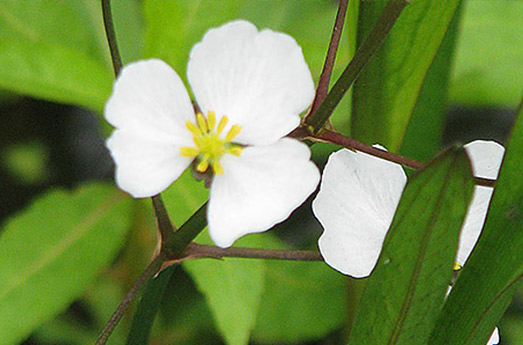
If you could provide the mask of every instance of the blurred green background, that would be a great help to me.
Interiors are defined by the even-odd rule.
[[[26,224],[19,213],[37,198],[57,187],[69,189],[95,181],[105,181],[94,194],[86,187],[84,206],[112,189],[113,164],[102,142],[111,130],[101,115],[114,78],[104,31],[99,1],[89,0],[50,1],[40,0],[0,0],[0,219],[2,230]],[[439,148],[454,142],[467,142],[476,138],[493,139],[503,142],[513,121],[523,88],[523,2],[515,0],[468,0],[461,7],[433,64],[415,108],[414,117],[430,112],[437,115],[419,123],[424,127],[409,126],[400,152],[426,161]],[[207,29],[237,18],[248,19],[258,26],[288,33],[301,45],[315,80],[319,78],[338,4],[330,0],[289,0],[285,1],[239,0],[178,1],[160,0],[112,0],[113,12],[121,54],[125,63],[148,57],[159,57],[170,63],[185,80],[185,67],[189,51]],[[146,199],[114,210],[120,228],[112,247],[102,254],[93,237],[83,250],[88,255],[103,257],[83,284],[75,288],[79,292],[53,307],[56,312],[33,319],[29,316],[13,322],[32,324],[24,344],[93,344],[102,327],[133,282],[147,264],[156,244],[156,233],[149,203]],[[348,280],[321,263],[271,263],[264,265],[265,283],[251,338],[252,344],[339,344],[346,336],[346,321],[351,315],[351,294],[346,287]],[[227,328],[226,321],[216,319],[194,279],[195,264],[176,268],[154,326],[151,344],[221,344],[220,329]],[[246,243],[280,247],[313,248],[321,230],[309,213],[310,202],[306,204],[262,241],[256,235]],[[523,344],[523,291],[513,302],[499,325],[503,344]],[[339,75],[352,55],[357,37],[358,5],[352,0],[333,78]],[[333,125],[343,133],[351,134],[350,97],[346,97],[332,118]],[[133,317],[129,312],[111,339],[110,344],[124,344]],[[315,145],[313,151],[316,162],[322,166],[333,147]],[[35,221],[52,211],[41,206]],[[58,205],[48,200],[50,207],[64,207],[65,212],[74,204]],[[184,212],[174,220],[178,225],[188,216]],[[12,315],[0,309],[0,322]],[[420,137],[432,142],[429,146],[419,142]],[[166,200],[170,206],[175,197],[168,194]],[[4,251],[0,257],[19,257]],[[44,285],[35,294],[47,292]],[[297,234],[295,228],[308,229]],[[261,269],[252,262],[252,270]]]

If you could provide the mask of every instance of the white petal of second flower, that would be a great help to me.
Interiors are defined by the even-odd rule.
[[[265,145],[274,143],[298,126],[300,120],[299,116],[312,102],[314,95],[314,86],[310,71],[305,61],[301,48],[291,36],[265,29],[259,32],[253,24],[245,21],[235,21],[208,31],[200,42],[195,45],[191,51],[188,66],[188,78],[199,106],[204,113],[210,110],[215,111],[218,120],[227,114],[230,124],[239,124],[243,129],[234,140],[239,143],[251,145]]]
[[[493,141],[476,140],[467,144],[464,146],[470,158],[475,176],[484,178],[495,179],[497,178],[505,150],[503,146]]]
[[[456,261],[463,266],[466,262],[480,236],[486,217],[493,192],[493,187],[476,186],[474,190],[474,194],[468,209],[460,235],[459,246]],[[493,179],[497,178],[505,150],[503,146],[493,141],[488,141],[476,140],[464,146],[471,160],[475,176]]]
[[[491,197],[493,192],[493,188],[481,186],[475,186],[474,193],[468,209],[461,231],[456,261],[463,267],[476,244],[481,233],[486,217]]]
[[[361,278],[370,275],[380,254],[383,242],[392,220],[406,182],[406,176],[401,166],[360,152],[354,152],[343,149],[331,155],[324,170],[319,193],[313,203],[313,212],[324,228],[324,232],[319,240],[319,249],[327,264],[341,272],[357,278]]]
[[[226,155],[220,161],[224,170],[224,174],[215,176],[211,187],[208,214],[208,222],[210,235],[216,245],[223,247],[231,246],[235,240],[246,234],[261,232],[286,219],[315,189],[319,181],[320,175],[318,169],[310,159],[310,150],[306,145],[295,140],[284,138],[272,145],[259,147],[248,147],[243,150],[240,156]]]
[[[487,343],[487,345],[498,345],[500,340],[499,333],[499,331],[497,327],[496,326],[492,334]]]

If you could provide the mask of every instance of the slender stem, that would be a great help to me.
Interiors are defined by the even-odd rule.
[[[243,248],[233,247],[225,249],[213,246],[205,245],[201,245],[193,242],[188,248],[186,252],[186,259],[201,258],[218,258],[218,259],[226,257],[245,258],[271,259],[276,260],[305,261],[323,261],[323,259],[318,251],[297,250],[279,250],[250,248]]]
[[[340,0],[334,27],[332,33],[331,39],[322,72],[318,84],[314,100],[311,107],[309,114],[313,114],[324,100],[328,92],[328,88],[334,64],[345,19],[348,5],[348,0]]]
[[[393,162],[412,169],[418,169],[422,167],[424,163],[390,152],[359,142],[351,138],[346,137],[339,133],[327,129],[323,129],[315,135],[309,136],[305,136],[305,138],[314,141],[320,141],[327,142],[339,145],[349,149],[356,150]],[[493,180],[479,177],[475,177],[476,184],[488,187],[494,187],[497,180]],[[304,134],[303,126],[301,130],[296,130],[292,136],[296,137]]]
[[[357,141],[351,138],[346,137],[339,133],[331,130],[324,129],[309,139],[313,140],[317,139],[339,145],[351,149],[356,150],[399,164],[412,169],[418,169],[422,167],[423,163],[412,159],[377,148]]]
[[[175,230],[173,226],[160,194],[159,194],[152,197],[152,202],[155,213],[158,228],[161,234],[162,246],[171,243]]]
[[[143,273],[142,273],[120,304],[109,320],[106,324],[96,342],[95,345],[105,345],[108,339],[121,319],[133,300],[142,289],[147,281],[157,274],[164,261],[164,257],[160,254],[152,261]]]
[[[122,64],[120,56],[117,45],[115,30],[112,18],[110,0],[102,0],[102,10],[105,30],[108,43],[111,55],[112,62],[115,75],[118,75],[122,67]]]
[[[314,132],[319,131],[323,126],[350,87],[359,75],[362,70],[374,55],[390,31],[404,9],[408,4],[408,0],[389,0],[385,8],[363,43],[357,49],[353,58],[346,68],[316,112],[307,118],[305,123],[312,128]]]

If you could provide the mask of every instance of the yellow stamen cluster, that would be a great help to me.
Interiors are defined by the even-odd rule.
[[[228,118],[224,115],[216,127],[216,117],[214,111],[209,111],[207,119],[199,112],[196,117],[197,125],[189,121],[186,122],[186,126],[193,135],[193,139],[196,147],[184,147],[180,148],[180,154],[185,157],[196,158],[197,161],[196,170],[204,174],[211,165],[214,174],[223,174],[223,169],[219,161],[222,156],[227,153],[239,156],[242,150],[241,146],[230,143],[239,133],[242,128],[238,125],[233,125],[223,139],[221,135],[228,122]]]
[[[455,262],[453,268],[454,271],[458,271],[462,269],[462,267],[459,263]]]

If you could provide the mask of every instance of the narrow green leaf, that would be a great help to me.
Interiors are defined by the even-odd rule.
[[[467,345],[482,345],[486,343],[490,334],[514,295],[523,276],[523,180],[520,175],[523,164],[523,110],[520,110],[506,153],[481,237],[451,293],[436,327],[431,337],[430,345],[462,344]]]
[[[451,280],[459,233],[473,189],[473,182],[470,165],[464,149],[450,151],[439,157],[410,179],[405,189],[393,222],[385,240],[379,260],[364,292],[348,344],[374,344],[378,345],[409,344],[425,344],[445,298],[445,294]]]
[[[418,0],[407,6],[381,48],[365,68],[354,86],[352,122],[352,135],[358,140],[369,143],[379,142],[394,152],[398,151],[403,140],[407,126],[426,75],[457,7],[460,0],[444,0],[435,2],[431,0]],[[360,14],[359,18],[361,31],[358,35],[360,42],[366,35],[385,5],[385,1],[365,1],[360,3]]]
[[[66,308],[93,280],[102,268],[109,263],[123,244],[128,228],[129,200],[124,194],[104,185],[89,185],[73,193],[62,191],[55,191],[39,199],[28,209],[8,222],[0,238],[0,344],[13,344],[22,340],[44,321],[48,320]]]
[[[171,266],[164,270],[155,278],[147,283],[142,297],[138,306],[136,314],[135,314],[127,342],[126,345],[139,345],[148,344],[151,330],[156,315],[163,298],[166,289],[170,279],[176,266]]]
[[[110,92],[113,75],[110,65],[107,46],[102,22],[100,2],[90,0],[74,1],[60,1],[52,2],[41,0],[32,1],[30,7],[24,2],[13,0],[7,0],[0,3],[0,34],[2,38],[0,46],[0,88],[48,100],[81,105],[97,110],[101,110],[106,99]]]
[[[457,38],[462,15],[461,14],[463,6],[459,5],[451,22],[448,30],[427,74],[413,112],[408,124],[403,142],[402,143],[400,153],[405,156],[421,161],[427,161],[438,152],[442,144],[444,124],[446,119],[447,101],[449,80],[452,69]]]

